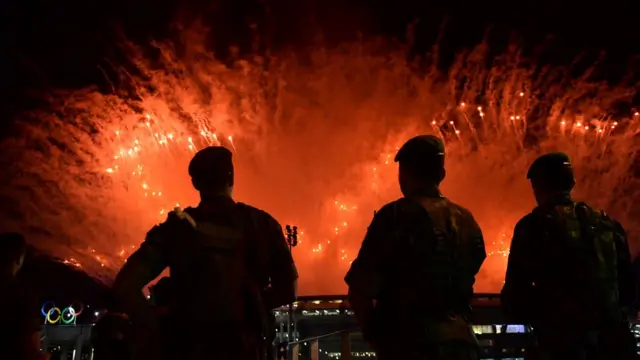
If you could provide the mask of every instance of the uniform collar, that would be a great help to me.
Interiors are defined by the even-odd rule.
[[[412,198],[444,198],[444,197],[438,187],[426,187],[428,188],[419,189],[413,192],[409,197]]]
[[[197,209],[205,211],[221,208],[219,207],[226,207],[234,205],[235,201],[229,196],[223,195],[215,195],[201,199],[199,204]]]
[[[540,206],[551,207],[559,205],[569,205],[573,203],[573,200],[571,196],[570,192],[562,192],[554,195],[549,198],[545,203],[541,204],[540,205]]]

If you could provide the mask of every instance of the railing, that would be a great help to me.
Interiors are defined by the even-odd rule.
[[[375,359],[375,353],[364,340],[360,331],[356,327],[310,337],[289,343],[287,360],[311,360],[328,359],[344,360]],[[530,349],[532,345],[532,340],[529,329],[522,325],[474,325],[472,328],[479,342],[481,359],[523,359],[526,353],[526,349]]]
[[[322,352],[331,357],[338,358],[342,360],[351,360],[352,350],[352,344],[351,339],[353,334],[360,334],[359,329],[346,329],[304,339],[289,343],[289,349],[290,359],[295,360],[299,360],[302,358],[312,360],[319,360]],[[322,343],[325,341],[332,342],[339,341],[339,352],[334,354],[322,349]]]

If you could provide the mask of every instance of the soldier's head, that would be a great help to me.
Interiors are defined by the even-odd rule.
[[[395,157],[394,161],[399,163],[399,181],[402,193],[406,196],[412,195],[423,190],[438,187],[446,175],[444,164],[445,154],[443,142],[437,137],[430,135],[421,135],[410,139],[401,147]]]
[[[234,183],[234,170],[231,151],[221,146],[211,146],[197,152],[191,161],[188,170],[191,177],[193,186],[201,193],[201,197],[220,195],[227,196],[231,196]]]
[[[528,171],[527,176],[531,183],[536,200],[540,204],[545,202],[551,197],[558,194],[571,192],[575,184],[574,174],[570,159],[566,154],[558,152],[543,155],[539,157],[533,162]]]
[[[16,275],[23,265],[27,248],[26,242],[23,236],[17,233],[4,233],[0,235],[0,276],[12,278],[16,276]]]

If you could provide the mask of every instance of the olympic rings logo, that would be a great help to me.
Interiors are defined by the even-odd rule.
[[[75,323],[77,317],[83,312],[84,308],[84,304],[81,302],[75,302],[71,305],[67,307],[62,310],[58,307],[51,301],[47,301],[42,305],[41,309],[41,313],[45,318],[45,324],[58,324],[56,323],[68,324]]]

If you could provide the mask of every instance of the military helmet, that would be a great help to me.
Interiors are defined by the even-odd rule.
[[[527,173],[527,179],[537,183],[545,183],[550,185],[564,187],[569,191],[575,183],[573,168],[569,157],[567,154],[560,152],[553,152],[538,157],[531,165]]]
[[[196,181],[212,181],[216,182],[217,179],[222,179],[226,180],[228,176],[233,174],[233,170],[232,153],[227,148],[220,146],[210,146],[197,152],[189,164],[188,171],[189,175]]]
[[[432,163],[435,161],[443,164],[445,154],[444,143],[438,137],[431,135],[420,135],[410,139],[400,148],[395,157],[394,162],[404,162],[416,164],[423,163]]]

